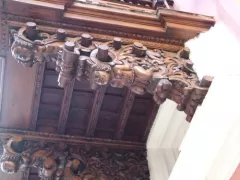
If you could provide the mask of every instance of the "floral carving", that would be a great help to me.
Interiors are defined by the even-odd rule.
[[[140,179],[145,180],[149,180],[149,174],[145,152],[140,151],[134,152],[118,152],[106,150],[96,150],[75,146],[69,146],[63,143],[57,144],[53,142],[46,142],[34,140],[26,140],[20,137],[12,137],[3,145],[4,151],[1,160],[1,170],[6,173],[11,174],[15,173],[20,170],[24,170],[31,168],[37,168],[39,177],[43,180],[122,180],[136,180]]]
[[[189,51],[186,47],[177,53],[172,53],[157,49],[150,49],[138,42],[128,45],[124,45],[120,38],[115,38],[110,42],[102,42],[96,41],[90,34],[83,34],[79,37],[69,38],[63,29],[58,29],[55,34],[51,35],[38,31],[37,27],[35,23],[27,23],[26,27],[20,29],[15,35],[15,40],[12,45],[12,54],[15,59],[26,66],[31,67],[33,63],[45,61],[56,61],[56,71],[59,71],[58,83],[60,87],[66,87],[69,82],[74,78],[78,80],[86,79],[91,83],[93,90],[98,86],[109,85],[118,88],[128,87],[134,93],[141,95],[147,93],[151,93],[155,101],[160,105],[168,98],[174,101],[178,104],[178,109],[186,112],[188,121],[190,121],[197,107],[202,102],[211,83],[207,83],[203,88],[197,75],[193,68],[193,64],[189,58]],[[202,81],[210,80],[212,78],[205,77]]]

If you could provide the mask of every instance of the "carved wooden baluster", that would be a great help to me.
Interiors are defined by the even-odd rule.
[[[57,58],[55,70],[58,72],[62,71],[61,70],[62,57],[62,53],[63,53],[61,49],[58,53],[58,57]],[[64,41],[66,37],[66,31],[63,29],[57,29],[56,35],[57,33],[57,39],[61,41]]]
[[[66,42],[64,45],[63,50],[63,55],[61,64],[61,68],[58,79],[58,85],[61,87],[66,87],[66,86],[71,80],[74,77],[75,69],[76,68],[75,65],[78,59],[79,55],[79,53],[75,52],[74,51],[75,46],[74,43],[70,42]]]
[[[58,57],[57,58],[55,70],[58,72],[62,71],[61,70],[62,56],[63,51],[62,50],[58,52]]]
[[[78,60],[77,72],[76,77],[77,80],[81,81],[84,75],[85,68],[85,64],[88,58],[87,56],[80,56]]]

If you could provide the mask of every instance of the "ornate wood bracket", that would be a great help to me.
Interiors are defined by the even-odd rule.
[[[3,153],[0,160],[1,166],[1,170],[6,173],[11,174],[15,173],[20,170],[25,170],[31,168],[37,168],[39,177],[43,180],[94,180],[118,180],[116,179],[133,180],[141,179],[145,180],[149,179],[149,175],[145,151],[119,151],[111,149],[102,149],[92,148],[83,144],[79,144],[71,145],[54,141],[54,138],[44,141],[42,137],[36,137],[32,140],[30,136],[29,137],[13,134],[7,137],[0,136],[3,146]]]
[[[127,87],[133,92],[140,95],[147,93],[151,93],[158,104],[161,104],[168,98],[174,101],[178,104],[178,109],[186,112],[188,121],[190,121],[198,105],[201,104],[207,92],[213,77],[204,77],[200,82],[196,73],[193,69],[193,64],[189,57],[189,49],[184,48],[176,54],[158,49],[150,49],[138,42],[131,44],[123,44],[120,38],[115,38],[109,42],[101,42],[88,34],[82,34],[81,37],[68,37],[64,29],[58,29],[54,35],[39,31],[36,24],[32,22],[28,22],[25,27],[21,28],[18,32],[14,32],[14,41],[11,48],[12,55],[17,61],[27,67],[31,67],[35,63],[41,63],[51,61],[56,62],[56,71],[59,71],[58,83],[60,87],[66,87],[69,82],[74,78],[78,80],[87,79],[91,84],[94,90],[97,86],[110,85],[117,88]]]

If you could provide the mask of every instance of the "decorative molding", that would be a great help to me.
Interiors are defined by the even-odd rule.
[[[41,97],[42,87],[44,76],[45,66],[45,62],[41,62],[43,63],[38,63],[36,69],[35,81],[34,92],[32,100],[31,113],[30,119],[31,119],[29,126],[30,131],[31,130],[35,130],[36,128],[38,116],[39,106]]]
[[[6,54],[9,50],[9,29],[8,22],[7,18],[8,19],[6,14],[2,13],[2,11],[0,11],[1,17],[0,24],[1,22],[0,32],[1,36],[0,37],[1,38],[0,41],[1,42],[0,45],[0,55],[5,56],[6,56]]]
[[[97,122],[98,118],[101,108],[104,97],[104,95],[106,91],[107,86],[98,86],[95,92],[93,103],[92,109],[89,116],[87,129],[86,132],[86,136],[93,136],[97,125]]]
[[[117,139],[121,139],[123,135],[126,124],[134,102],[135,96],[135,92],[134,94],[131,90],[127,89],[126,92],[125,97],[124,95],[124,100],[121,111],[118,113],[120,114],[117,124],[117,129],[115,133],[115,138]]]
[[[68,83],[70,84],[67,84],[64,90],[64,94],[62,102],[60,114],[59,118],[58,131],[59,134],[64,134],[66,126],[66,125],[68,118],[69,111],[71,103],[72,96],[75,80],[75,79],[72,80]]]
[[[66,31],[62,29],[58,29],[56,33],[52,35],[39,31],[35,23],[28,22],[25,27],[21,28],[18,32],[14,33],[14,41],[11,48],[12,55],[17,61],[30,68],[34,63],[39,63],[51,61],[56,62],[56,71],[59,71],[58,83],[60,87],[65,87],[74,77],[78,80],[87,79],[90,83],[93,89],[100,86],[96,93],[93,111],[95,115],[90,115],[90,119],[86,134],[91,136],[94,131],[96,122],[95,116],[98,116],[106,84],[118,88],[128,87],[135,94],[142,95],[148,92],[152,94],[157,104],[161,104],[168,98],[174,101],[178,104],[178,109],[186,112],[188,121],[190,121],[198,105],[200,105],[205,96],[212,81],[212,77],[206,77],[200,82],[196,73],[193,69],[193,64],[189,57],[190,49],[184,48],[176,54],[158,49],[149,49],[138,41],[130,45],[123,45],[121,38],[115,38],[109,42],[95,41],[91,35],[87,34],[83,34],[79,37],[70,38],[66,36]],[[44,37],[43,41],[39,37]],[[39,79],[39,83],[43,82]]]
[[[98,150],[94,148],[81,146],[73,146],[62,143],[57,143],[53,141],[38,141],[24,138],[20,136],[13,136],[3,145],[4,151],[0,161],[1,163],[1,170],[6,173],[13,174],[24,168],[25,169],[30,167],[38,169],[38,175],[41,180],[60,179],[70,180],[74,179],[78,180],[87,179],[102,179],[106,180],[115,179],[129,179],[136,180],[138,179],[149,180],[149,174],[146,156],[146,152],[142,151],[135,152],[133,151],[110,151],[107,149]]]
[[[17,16],[10,14],[4,14],[7,18],[7,22],[10,27],[19,28],[24,27],[26,22],[34,22],[40,25],[37,27],[42,31],[53,33],[55,33],[57,28],[63,28],[66,30],[67,34],[70,34],[74,36],[79,36],[83,33],[88,33],[90,32],[94,38],[94,39],[102,41],[111,41],[114,37],[115,36],[122,37],[123,44],[131,44],[135,42],[136,41],[138,41],[146,45],[147,47],[152,48],[159,48],[175,52],[179,51],[183,46],[184,45],[184,41],[183,40],[175,39],[171,39],[163,37],[154,37],[138,34],[127,32],[122,32],[115,30],[111,30],[91,27],[89,26],[83,26],[85,25],[80,26],[69,24],[57,22],[54,22],[45,20],[35,19],[28,17]]]
[[[144,143],[128,141],[116,140],[106,139],[77,136],[62,135],[56,134],[43,133],[41,132],[28,131],[13,129],[0,128],[0,137],[5,139],[14,136],[20,136],[25,139],[28,139],[40,141],[52,141],[56,143],[64,143],[70,145],[81,145],[92,146],[98,148],[105,147],[111,149],[119,149],[120,146],[122,150],[145,150],[145,145]]]

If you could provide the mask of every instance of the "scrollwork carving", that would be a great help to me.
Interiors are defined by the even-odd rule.
[[[202,102],[211,83],[203,89],[197,75],[193,68],[193,64],[189,57],[189,49],[184,48],[176,54],[157,49],[150,49],[138,42],[128,45],[123,44],[120,38],[115,38],[109,42],[103,42],[95,41],[94,37],[88,34],[83,34],[79,37],[69,38],[63,29],[58,29],[55,34],[51,35],[38,31],[37,26],[33,23],[27,23],[26,27],[20,29],[15,36],[15,40],[12,45],[12,54],[15,59],[30,68],[33,63],[47,61],[56,61],[56,69],[59,73],[58,83],[60,87],[65,87],[74,77],[78,80],[86,79],[91,83],[93,90],[98,86],[110,84],[109,85],[118,88],[128,87],[133,92],[140,95],[147,93],[151,93],[154,99],[158,104],[162,104],[167,98],[171,99],[178,104],[178,109],[187,112],[189,122],[197,107]]]
[[[136,152],[119,152],[104,150],[96,150],[73,146],[69,146],[63,143],[57,144],[53,142],[46,142],[35,140],[27,140],[20,137],[11,137],[3,147],[4,151],[1,160],[1,170],[6,173],[11,174],[15,173],[20,170],[25,170],[31,168],[38,168],[38,174],[41,180],[117,180],[121,179],[132,180],[142,179],[145,180],[149,179],[149,174],[145,152],[140,151]]]

